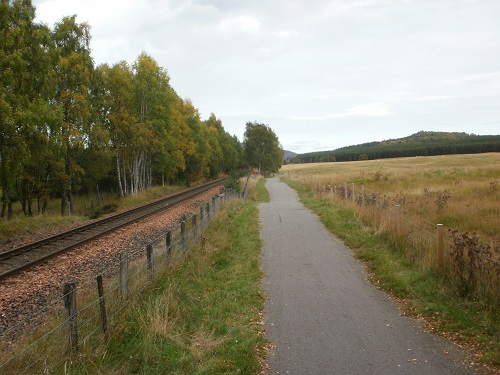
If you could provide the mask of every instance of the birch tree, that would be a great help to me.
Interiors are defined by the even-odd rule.
[[[266,171],[275,172],[280,168],[283,162],[283,151],[276,134],[269,126],[255,122],[247,122],[244,137],[244,147],[246,160],[250,166],[258,168],[262,174]]]
[[[133,114],[134,101],[133,90],[133,81],[134,77],[131,67],[125,62],[121,62],[110,67],[106,65],[99,66],[99,69],[102,73],[105,87],[104,94],[107,121],[106,125],[109,132],[112,150],[115,159],[114,162],[116,170],[116,178],[119,196],[122,197],[128,193],[127,174],[129,164],[127,158],[128,154],[126,149],[133,144],[132,133],[132,127],[138,123],[138,119]]]
[[[79,180],[84,171],[81,165],[81,155],[84,150],[86,129],[89,123],[90,113],[89,93],[93,63],[90,53],[90,28],[86,23],[79,24],[75,21],[77,16],[65,17],[64,19],[54,27],[53,37],[57,48],[58,58],[56,66],[57,80],[57,89],[55,100],[62,109],[63,117],[60,129],[60,162],[58,166],[58,176],[61,183],[61,215],[73,214],[73,191],[78,188]]]
[[[47,131],[47,123],[52,115],[48,96],[50,91],[48,78],[52,68],[50,59],[51,43],[50,33],[47,27],[34,23],[35,11],[30,0],[14,1],[1,0],[0,5],[0,184],[2,191],[2,208],[0,216],[12,218],[12,199],[15,192],[21,201],[24,213],[29,216],[33,215],[32,200],[39,187],[39,158],[44,152],[44,142],[37,137]]]

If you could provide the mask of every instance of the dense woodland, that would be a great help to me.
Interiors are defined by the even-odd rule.
[[[115,192],[119,195],[133,194],[151,186],[174,182],[187,184],[236,169],[243,164],[244,149],[238,139],[225,131],[220,120],[213,114],[206,120],[201,120],[199,112],[189,100],[182,100],[170,85],[167,71],[145,52],[132,63],[122,62],[112,65],[95,65],[91,55],[89,25],[76,22],[76,16],[64,18],[51,29],[45,25],[34,22],[35,10],[30,0],[0,1],[0,182],[2,205],[0,217],[12,217],[12,201],[19,200],[26,216],[44,213],[49,197],[61,198],[61,213],[65,215],[73,212],[73,196],[77,193],[89,193],[99,188]]]
[[[482,136],[464,133],[433,132],[421,131],[410,136],[403,138],[378,142],[373,142],[340,148],[332,151],[324,151],[300,154],[288,160],[288,163],[301,163],[346,161],[369,160],[389,158],[421,156],[428,156],[452,154],[467,154],[493,152],[500,152],[500,135],[488,135]]]

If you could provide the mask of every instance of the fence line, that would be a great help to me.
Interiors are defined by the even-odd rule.
[[[126,254],[120,254],[120,259],[100,271],[93,280],[99,280],[89,291],[90,281],[78,285],[73,281],[65,282],[62,296],[33,314],[43,314],[54,313],[55,318],[44,324],[53,325],[46,333],[41,333],[40,337],[18,343],[0,361],[0,373],[12,373],[21,374],[28,373],[38,366],[45,366],[44,371],[49,372],[70,362],[73,354],[94,349],[105,340],[114,320],[129,304],[128,296],[147,286],[154,277],[155,269],[162,267],[169,267],[185,258],[189,251],[208,227],[208,224],[223,204],[230,200],[246,196],[246,187],[241,197],[231,190],[213,197],[212,202],[200,207],[198,221],[197,214],[183,215],[182,220],[151,241],[140,258],[130,260]],[[22,323],[0,333],[2,339],[15,332]],[[59,304],[61,308],[64,300],[65,316],[61,319],[61,314],[55,307]],[[62,356],[53,356],[57,353],[67,353]],[[122,269],[127,269],[126,275],[122,275]],[[84,291],[86,300],[81,300]],[[126,299],[120,298],[125,293]]]
[[[362,192],[364,191],[364,199],[362,196],[363,193],[358,193],[357,196],[354,189],[355,184],[352,182],[352,189],[348,190],[348,198],[350,198],[354,196],[353,200],[356,199],[355,202],[358,206],[362,207],[365,205],[361,202],[370,201],[365,197],[368,195],[376,196],[380,196],[380,193],[371,191],[367,191],[363,185],[361,185]],[[400,213],[404,212],[405,214],[410,215],[434,227],[438,225],[414,213],[399,206],[400,208]],[[406,218],[403,219],[410,223],[411,223],[418,228],[432,236],[437,237],[436,233],[431,232]],[[334,191],[330,185],[319,186],[319,184],[316,192],[322,193],[330,191]],[[500,265],[500,262],[494,259],[487,257],[483,257],[487,260]],[[343,198],[342,195],[336,195],[340,198]],[[392,210],[392,207],[385,207],[391,210]],[[347,190],[347,184],[346,187]]]
[[[378,232],[384,232],[389,234],[390,238],[405,249],[405,253],[412,262],[426,269],[434,269],[451,280],[458,289],[462,288],[469,293],[474,293],[478,291],[487,299],[498,306],[499,300],[498,292],[500,288],[500,254],[497,243],[490,245],[479,242],[477,236],[461,235],[467,237],[463,242],[457,244],[453,237],[454,230],[448,229],[448,236],[444,235],[444,225],[436,224],[400,206],[406,203],[406,195],[398,195],[395,202],[377,192],[366,189],[363,185],[357,186],[353,183],[331,184],[322,184],[317,177],[300,173],[295,174],[289,173],[287,178],[299,180],[311,187],[315,194],[322,199],[333,199],[343,202],[357,210],[362,217],[367,217]],[[479,258],[483,264],[477,264]]]

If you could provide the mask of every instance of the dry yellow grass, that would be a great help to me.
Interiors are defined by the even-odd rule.
[[[357,194],[363,185],[365,194],[377,193],[389,202],[400,204],[402,208],[423,219],[435,224],[441,223],[450,228],[465,232],[477,232],[483,242],[500,243],[500,153],[489,153],[487,154],[453,155],[426,157],[419,157],[348,162],[286,165],[280,171],[287,177],[300,180],[316,190],[325,186],[347,186],[351,189],[354,182]]]
[[[316,197],[339,202],[354,210],[363,223],[372,230],[387,237],[403,250],[408,260],[424,269],[440,269],[453,276],[455,289],[461,294],[482,295],[495,306],[499,306],[500,278],[500,153],[403,158],[367,161],[289,165],[282,168],[281,172],[290,180],[296,180],[309,187]],[[438,250],[438,223],[443,225],[443,246]],[[442,262],[439,261],[438,252],[442,253]]]

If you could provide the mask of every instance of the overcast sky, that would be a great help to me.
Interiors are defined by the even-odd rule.
[[[277,134],[284,148],[298,153],[332,149],[355,144],[407,136],[420,130],[453,131],[481,134],[500,134],[500,0],[152,0],[32,0],[37,9],[37,21],[52,26],[64,16],[76,14],[78,22],[90,23],[92,56],[97,64],[113,64],[126,59],[130,64],[144,51],[168,71],[172,86],[182,98],[190,98],[205,120],[212,113],[221,119],[226,130],[242,140],[246,121],[255,121],[269,125]]]

